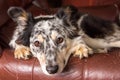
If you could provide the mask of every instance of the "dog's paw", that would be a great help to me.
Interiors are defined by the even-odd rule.
[[[88,54],[93,54],[93,50],[86,45],[82,44],[82,45],[77,46],[75,51],[73,55],[73,56],[77,56],[81,59],[84,57],[88,57],[90,55]]]
[[[22,45],[18,45],[20,46],[17,46],[14,53],[14,57],[18,59],[26,59],[24,60],[31,58],[32,56],[31,51],[30,53],[30,48],[27,47]]]

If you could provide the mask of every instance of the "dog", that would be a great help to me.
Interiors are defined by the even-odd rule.
[[[17,24],[18,25],[15,30],[12,38],[10,42],[10,46],[15,49],[14,54],[15,58],[21,59],[29,59],[31,55],[32,56],[36,57],[39,61],[41,65],[42,70],[45,74],[50,75],[58,74],[62,72],[68,61],[71,54],[75,56],[79,56],[80,59],[84,57],[88,57],[89,54],[92,54],[96,52],[100,53],[103,52],[107,52],[109,48],[114,47],[120,47],[120,14],[117,18],[116,21],[112,21],[104,20],[98,17],[93,16],[89,14],[80,12],[76,7],[72,6],[66,6],[61,8],[60,8],[56,14],[52,15],[42,15],[35,17],[33,17],[31,13],[27,12],[23,9],[19,7],[10,7],[8,10],[8,14]]]

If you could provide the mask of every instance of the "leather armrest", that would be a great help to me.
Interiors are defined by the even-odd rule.
[[[98,54],[94,54],[94,56],[89,56],[91,57],[80,60],[79,58],[71,57],[66,67],[62,73],[58,75],[50,76],[45,75],[42,71],[39,64],[38,60],[35,58],[33,58],[29,60],[19,60],[14,58],[13,55],[13,51],[5,49],[2,56],[0,59],[0,79],[3,80],[69,80],[88,80],[86,79],[93,80],[119,80],[120,78],[120,49],[113,51],[109,52],[109,54],[105,53]]]

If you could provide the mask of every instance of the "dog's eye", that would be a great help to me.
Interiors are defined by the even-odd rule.
[[[57,44],[59,44],[63,42],[63,38],[62,37],[58,37],[56,41]]]
[[[37,48],[38,47],[40,46],[40,42],[39,41],[35,41],[34,44]]]

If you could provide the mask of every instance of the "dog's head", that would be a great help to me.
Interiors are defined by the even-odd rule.
[[[53,74],[61,72],[65,66],[67,62],[70,55],[68,52],[68,51],[70,47],[70,40],[66,35],[65,31],[63,27],[65,26],[61,25],[61,21],[60,23],[59,20],[55,19],[51,19],[53,20],[39,21],[36,25],[35,23],[34,29],[31,35],[30,40],[30,47],[33,54],[39,59],[42,69],[45,72],[43,73],[49,74]]]
[[[59,10],[57,14],[50,16],[39,16],[35,18],[34,18],[34,22],[31,24],[34,24],[31,31],[29,39],[30,40],[30,44],[29,44],[31,51],[35,57],[37,57],[40,62],[41,66],[42,69],[45,74],[54,74],[62,72],[64,68],[68,61],[69,57],[70,56],[72,52],[68,51],[70,50],[72,45],[72,41],[74,37],[78,36],[77,33],[77,27],[72,27],[72,24],[70,23],[70,19],[71,21],[73,17],[75,19],[77,11],[77,9],[73,7],[69,6],[67,7],[65,7]],[[18,22],[18,24],[23,24],[23,25],[28,23],[29,21],[29,19],[33,19],[33,18],[29,18],[32,16],[28,16],[27,12],[20,8],[11,8],[9,12],[11,11],[10,15],[13,19],[14,20]],[[14,10],[14,11],[11,10],[15,9]],[[29,27],[28,25],[27,27]]]

